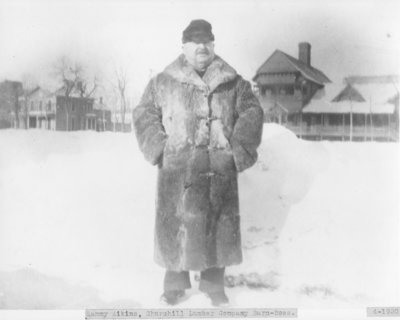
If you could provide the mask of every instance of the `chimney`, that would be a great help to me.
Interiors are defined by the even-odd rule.
[[[299,42],[299,60],[309,66],[311,65],[311,46],[309,43],[305,42],[301,42],[300,44]]]

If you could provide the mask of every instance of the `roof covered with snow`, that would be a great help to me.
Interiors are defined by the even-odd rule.
[[[53,97],[55,95],[48,90],[38,86],[34,89],[28,94],[29,99],[33,99],[37,98],[42,99],[49,99]]]
[[[356,84],[345,86],[342,84],[326,84],[324,88],[318,91],[308,104],[303,110],[304,113],[352,113],[369,114],[367,113],[382,114],[393,113],[395,109],[394,104],[390,101],[398,94],[394,85],[389,83],[371,83],[369,84]],[[355,93],[364,99],[356,99],[360,101],[354,101],[354,95]]]

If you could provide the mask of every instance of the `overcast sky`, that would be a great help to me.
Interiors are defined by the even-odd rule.
[[[260,65],[277,49],[297,57],[299,42],[306,41],[312,44],[311,64],[320,69],[332,80],[336,82],[349,75],[375,75],[399,73],[400,65],[400,1],[247,1],[70,1],[22,1],[0,0],[0,80],[7,79],[20,80],[24,74],[31,74],[40,79],[48,77],[52,65],[57,57],[63,54],[78,58],[108,80],[115,65],[124,67],[128,72],[131,86],[130,95],[136,97],[142,90],[150,75],[159,72],[181,52],[181,32],[192,19],[203,18],[212,23],[217,53],[247,79],[251,79]]]

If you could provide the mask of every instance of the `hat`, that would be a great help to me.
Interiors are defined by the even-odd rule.
[[[182,42],[183,43],[189,42],[202,43],[213,41],[214,41],[214,36],[212,32],[212,27],[210,23],[204,20],[200,19],[198,20],[192,20],[185,30],[183,31]]]

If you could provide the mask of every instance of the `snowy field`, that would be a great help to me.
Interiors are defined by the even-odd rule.
[[[163,270],[152,262],[156,168],[146,163],[138,149],[133,134],[82,132],[58,132],[1,130],[0,138],[0,309],[77,309],[99,307],[159,307],[159,297],[162,291]],[[244,264],[227,269],[227,292],[233,307],[353,308],[400,305],[399,280],[399,145],[391,143],[304,142],[279,125],[268,124],[265,128],[258,164],[240,176],[240,198]],[[192,289],[179,307],[210,307],[210,303],[197,289],[196,275],[192,275]]]

